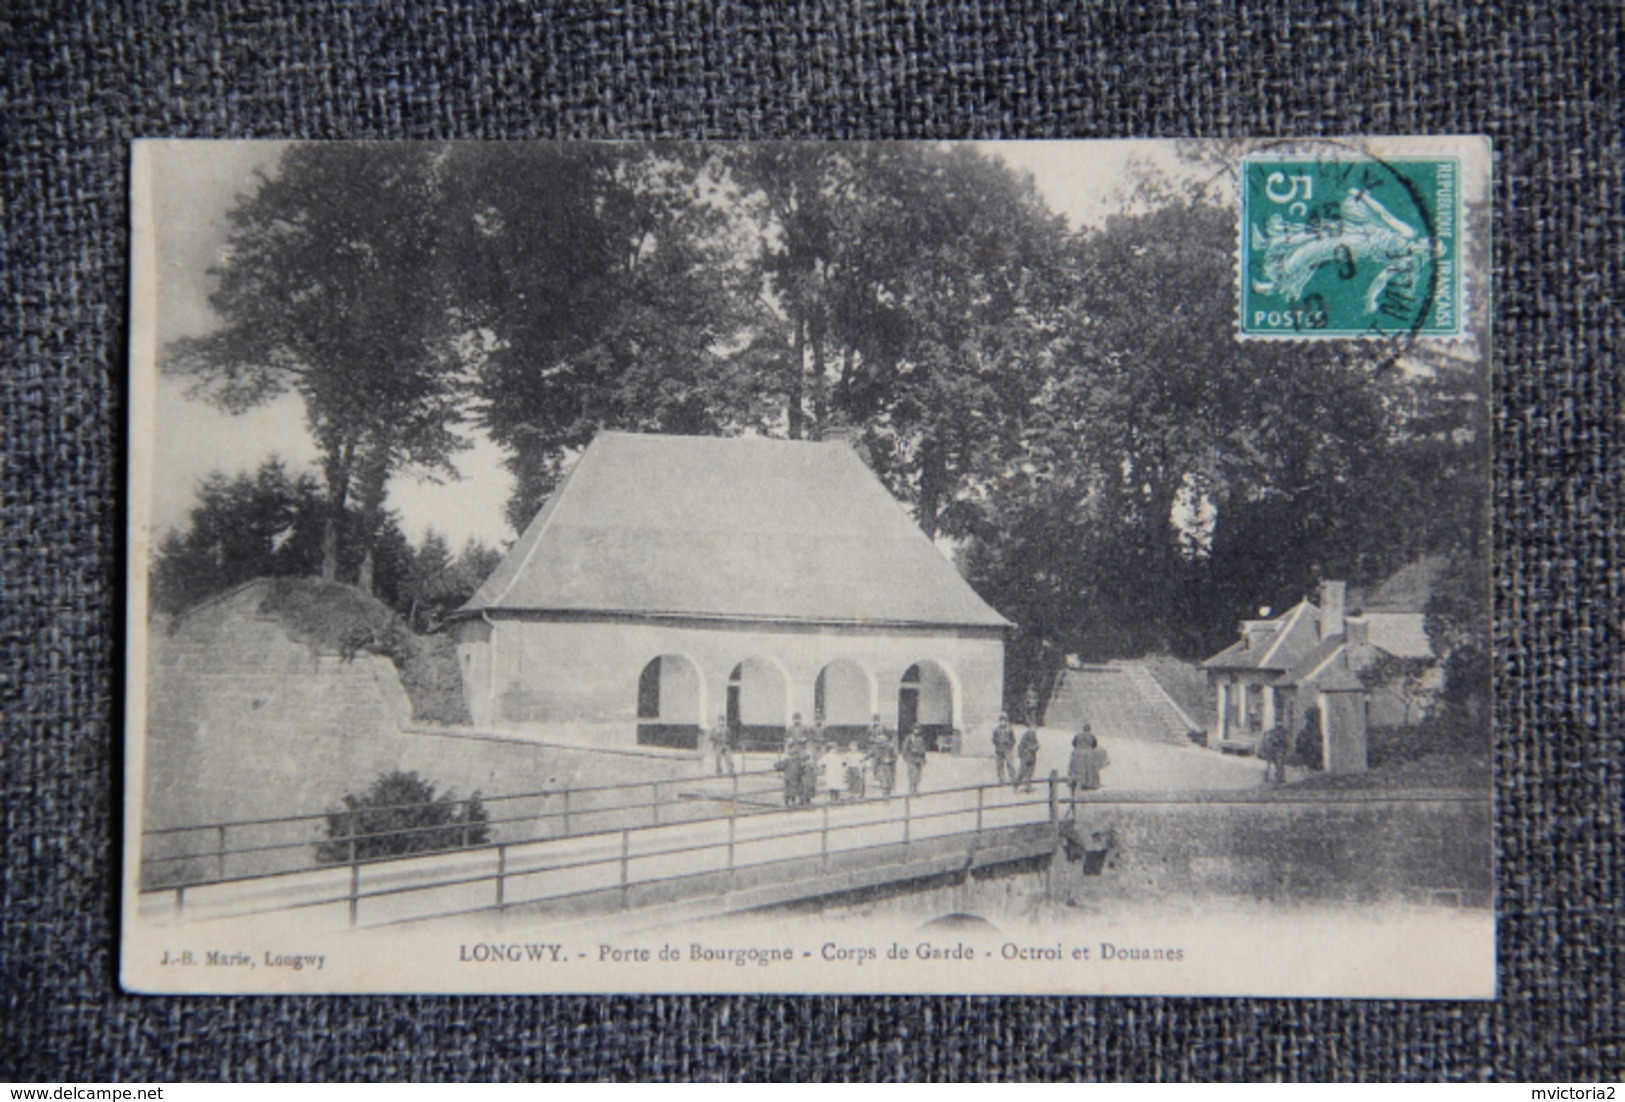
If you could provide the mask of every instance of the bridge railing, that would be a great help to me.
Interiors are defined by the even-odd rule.
[[[811,807],[742,809],[735,803],[728,814],[675,822],[655,822],[590,833],[530,837],[432,853],[353,860],[312,870],[191,881],[142,891],[142,917],[159,922],[260,916],[282,912],[328,913],[335,925],[382,925],[520,905],[610,896],[612,905],[629,908],[634,891],[706,877],[724,877],[723,889],[736,885],[741,872],[791,862],[815,862],[820,870],[843,855],[949,837],[978,838],[992,831],[1058,820],[1058,779],[1053,775],[1031,795],[997,784],[931,790],[917,794],[841,801]]]
[[[909,848],[932,840],[959,838],[978,848],[996,831],[1046,824],[1054,829],[1072,809],[1062,780],[1054,773],[1029,793],[998,783],[790,808],[732,807],[727,815],[632,825],[581,834],[524,837],[434,853],[353,860],[312,870],[200,881],[142,891],[140,903],[142,918],[155,922],[241,918],[293,912],[326,917],[334,926],[395,924],[524,905],[620,906],[678,897],[681,886],[709,876],[716,892],[739,887],[749,871],[801,861],[806,870],[827,870],[836,859],[888,847]],[[1392,804],[1416,800],[1485,801],[1487,796],[1447,791],[1398,793],[1322,792],[1295,794],[1250,790],[1234,792],[1089,793],[1077,802],[1080,808],[1169,804],[1245,804],[1261,802],[1323,806],[1342,802]]]
[[[643,818],[650,825],[695,817],[692,809],[716,802],[758,802],[778,793],[781,774],[771,769],[594,786],[543,789],[495,796],[474,795],[455,800],[335,810],[331,812],[194,824],[143,830],[140,882],[144,888],[175,888],[311,869],[316,847],[347,851],[346,864],[354,863],[376,838],[396,840],[461,831],[460,841],[442,852],[461,850],[482,826],[491,835],[518,830],[522,837],[569,837],[597,832]],[[381,812],[413,813],[437,806],[456,811],[460,822],[366,831],[354,829],[355,817]],[[478,804],[487,816],[480,822],[469,822],[469,811]],[[351,827],[335,834],[330,827],[336,823]]]

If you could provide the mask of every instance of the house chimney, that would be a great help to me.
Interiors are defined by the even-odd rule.
[[[1345,600],[1346,582],[1323,580],[1321,584],[1320,623],[1320,638],[1324,640],[1345,633]]]
[[[1369,642],[1369,621],[1362,615],[1345,617],[1345,623],[1346,643],[1352,646],[1363,646]]]

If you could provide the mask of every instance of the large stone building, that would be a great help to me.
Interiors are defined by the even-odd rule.
[[[703,728],[725,714],[752,746],[776,746],[794,713],[839,733],[861,729],[876,712],[901,728],[917,725],[938,744],[954,729],[990,728],[1001,709],[1004,645],[1009,623],[978,596],[847,444],[604,433],[595,440],[492,575],[453,620],[469,709],[476,725],[516,730],[562,724],[593,740],[692,747]]]

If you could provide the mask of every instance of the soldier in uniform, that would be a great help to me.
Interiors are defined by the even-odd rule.
[[[1255,751],[1256,756],[1266,763],[1264,778],[1266,783],[1283,784],[1286,780],[1286,766],[1292,750],[1292,738],[1285,728],[1277,724],[1264,733]]]
[[[998,783],[1012,783],[1016,774],[1014,755],[1016,742],[1016,737],[1007,713],[1001,713],[998,723],[992,734],[992,738]]]
[[[798,805],[800,787],[800,758],[802,749],[795,728],[786,730],[782,761],[783,769],[784,803],[786,807],[793,807]]]
[[[1029,726],[1022,734],[1017,750],[1018,762],[1018,771],[1013,787],[1025,792],[1032,792],[1032,781],[1039,751],[1039,740],[1035,729]]]
[[[814,788],[816,784],[816,761],[812,743],[812,732],[802,722],[800,713],[795,713],[786,735],[786,760],[785,783],[787,806],[805,806],[811,803]]]
[[[724,714],[717,717],[717,723],[708,731],[708,740],[714,763],[715,773],[719,776],[725,772],[730,775],[735,774],[735,765],[733,755],[733,734]]]
[[[909,785],[910,795],[917,794],[927,751],[925,739],[916,727],[910,731],[903,741],[900,753],[906,765]]]
[[[871,762],[876,784],[883,796],[889,797],[895,788],[897,748],[891,732],[885,728],[878,714],[873,717],[865,751]]]

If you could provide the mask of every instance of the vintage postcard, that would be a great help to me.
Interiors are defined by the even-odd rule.
[[[138,143],[134,157],[123,983],[134,992],[892,992],[1493,998],[1496,987],[1491,755],[1489,449],[1491,147],[1472,136],[999,143]]]

